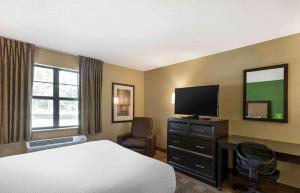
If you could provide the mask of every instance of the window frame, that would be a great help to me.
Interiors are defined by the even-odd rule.
[[[53,126],[49,127],[33,127],[31,126],[32,131],[46,130],[50,129],[54,130],[58,130],[63,128],[67,129],[74,128],[79,128],[80,122],[79,93],[80,93],[79,78],[80,80],[79,73],[77,70],[73,70],[55,67],[39,64],[35,64],[33,65],[32,82],[32,100],[35,99],[52,100],[53,102]],[[33,82],[48,83],[50,82],[37,81],[34,81],[34,69],[35,67],[39,67],[43,68],[52,69],[53,71],[53,96],[34,96],[33,93]],[[59,126],[59,116],[60,118],[59,103],[61,101],[78,101],[78,124],[76,125]],[[59,72],[62,71],[71,72],[79,74],[78,75],[78,84],[76,85],[62,83],[62,84],[59,83]],[[59,85],[63,85],[77,86],[77,96],[76,98],[70,97],[59,97]],[[32,120],[32,109],[31,111],[31,122]]]

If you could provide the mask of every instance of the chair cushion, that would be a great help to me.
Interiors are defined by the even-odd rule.
[[[129,148],[137,148],[144,149],[145,147],[145,138],[140,138],[135,137],[131,138],[128,138],[122,142],[122,145]]]

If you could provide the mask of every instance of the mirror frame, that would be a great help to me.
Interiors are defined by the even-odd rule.
[[[262,67],[257,68],[249,69],[244,70],[243,75],[243,120],[261,121],[274,122],[284,123],[288,123],[288,64],[279,64],[281,65],[277,65]],[[262,70],[274,69],[276,68],[284,68],[284,111],[284,119],[280,120],[272,119],[251,118],[250,118],[246,116],[247,112],[246,90],[247,78],[247,72],[261,71]]]

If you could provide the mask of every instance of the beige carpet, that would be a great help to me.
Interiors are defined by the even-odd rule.
[[[220,191],[219,191],[215,188],[208,185],[202,182],[192,178],[176,172],[176,176],[177,186],[175,193],[225,193]]]

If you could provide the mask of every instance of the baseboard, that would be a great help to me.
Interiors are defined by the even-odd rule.
[[[156,150],[166,153],[168,151],[164,148],[163,148],[156,146]]]

